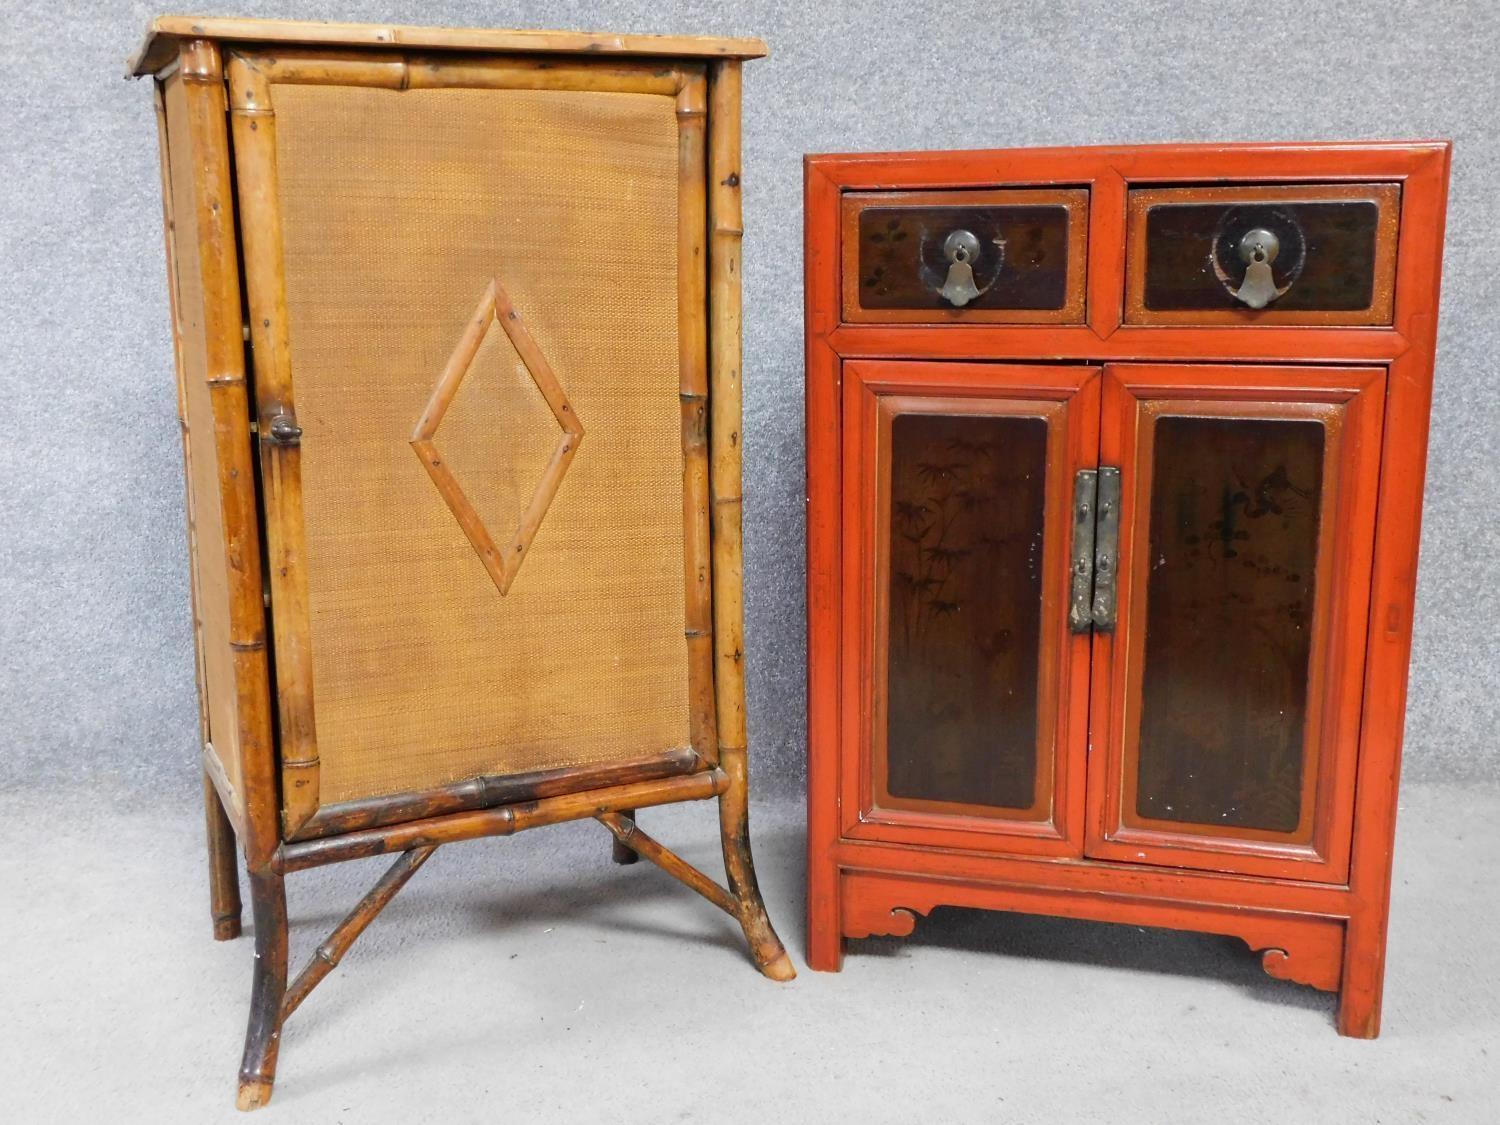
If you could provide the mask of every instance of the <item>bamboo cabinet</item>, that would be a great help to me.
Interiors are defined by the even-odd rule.
[[[131,71],[155,78],[187,498],[214,930],[220,940],[240,933],[236,844],[248,868],[257,956],[238,1104],[252,1109],[270,1098],[282,1024],[438,845],[575,819],[597,818],[622,862],[644,856],[725,911],[742,927],[755,965],[776,981],[794,976],[758,892],[748,840],[740,489],[740,64],[765,52],[758,41],[163,18],[155,22]],[[328,862],[389,853],[395,864],[297,974],[289,978],[285,877]],[[640,829],[636,809],[710,797],[718,799],[727,887],[697,871]]]
[[[1411,625],[1449,154],[1447,144],[1229,145],[809,157],[806,165],[809,557],[809,964],[837,970],[847,938],[911,933],[918,917],[943,904],[1214,932],[1244,938],[1271,974],[1339,993],[1338,1030],[1362,1038],[1378,1034],[1396,791]]]

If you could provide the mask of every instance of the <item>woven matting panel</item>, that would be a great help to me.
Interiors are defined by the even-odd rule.
[[[689,745],[683,576],[682,455],[677,363],[677,128],[673,98],[652,95],[488,90],[389,90],[279,85],[274,90],[293,382],[300,425],[316,724],[323,804],[432,787],[457,780],[641,758]],[[502,597],[408,441],[490,279],[500,280],[552,368],[586,434],[507,594]],[[512,537],[561,431],[500,325],[492,324],[433,440],[497,545]]]

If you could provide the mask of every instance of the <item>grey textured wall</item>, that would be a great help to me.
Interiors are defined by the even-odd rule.
[[[234,3],[220,14],[491,26],[545,26],[632,31],[761,34],[773,55],[746,68],[747,548],[753,738],[760,780],[766,788],[798,785],[804,762],[800,157],[802,152],[1227,139],[1453,138],[1456,150],[1407,752],[1407,776],[1496,779],[1500,652],[1483,587],[1496,579],[1495,452],[1500,403],[1494,234],[1500,217],[1500,20],[1493,0],[1416,0],[1173,4],[1159,0],[988,0],[960,3],[675,3],[635,0],[462,3],[360,2]],[[78,780],[120,799],[196,785],[191,658],[178,448],[162,254],[156,145],[149,89],[121,81],[122,65],[155,5],[7,2],[0,13],[0,59],[12,85],[0,104],[0,363],[0,563],[0,787]]]

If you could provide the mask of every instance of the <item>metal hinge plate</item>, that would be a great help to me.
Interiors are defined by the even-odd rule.
[[[1121,481],[1120,469],[1113,467],[1078,470],[1075,476],[1072,540],[1070,559],[1070,589],[1068,621],[1070,631],[1079,634],[1095,630],[1108,633],[1115,628]]]
[[[1093,579],[1097,484],[1097,472],[1091,468],[1076,472],[1073,505],[1073,524],[1070,563],[1071,582],[1069,608],[1069,628],[1072,633],[1087,633],[1092,625]]]
[[[1094,538],[1094,573],[1092,615],[1093,628],[1101,632],[1113,632],[1116,623],[1120,511],[1122,492],[1120,469],[1113,467],[1101,467],[1098,471],[1097,520]]]

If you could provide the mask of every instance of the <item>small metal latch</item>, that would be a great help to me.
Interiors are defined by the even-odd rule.
[[[1094,571],[1092,617],[1093,628],[1100,632],[1112,632],[1116,623],[1120,511],[1122,491],[1120,470],[1115,467],[1101,467],[1098,471],[1097,505],[1098,509],[1094,541]]]
[[[1073,508],[1074,523],[1070,567],[1071,581],[1069,611],[1069,628],[1072,633],[1087,633],[1092,626],[1092,602],[1094,578],[1094,555],[1097,484],[1097,472],[1091,468],[1076,472]]]
[[[283,446],[294,446],[299,444],[303,432],[293,416],[288,414],[279,414],[272,418],[269,424],[267,436],[272,443]]]

